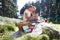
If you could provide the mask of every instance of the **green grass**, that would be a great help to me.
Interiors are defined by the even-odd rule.
[[[53,30],[49,29],[42,29],[44,30],[43,34],[39,35],[40,36],[33,37],[26,35],[22,35],[24,36],[17,38],[15,38],[9,35],[12,35],[15,31],[19,30],[18,29],[15,24],[15,22],[19,22],[19,19],[10,18],[4,17],[0,17],[0,22],[3,22],[4,24],[5,25],[0,25],[0,40],[52,40],[50,39],[55,40],[59,40],[60,38],[58,39],[59,38],[55,36]],[[58,29],[59,33],[60,31],[60,24],[55,24],[51,23],[51,25]]]
[[[59,33],[60,31],[60,24],[50,24],[53,26],[58,29]]]

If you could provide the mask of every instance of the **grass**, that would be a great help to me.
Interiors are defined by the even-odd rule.
[[[44,33],[38,36],[34,37],[33,37],[26,35],[22,35],[24,36],[17,38],[15,38],[9,35],[13,34],[15,31],[19,30],[18,29],[15,24],[15,22],[19,22],[19,19],[9,18],[5,17],[1,17],[0,15],[0,24],[2,22],[3,25],[0,25],[0,40],[51,40],[52,37],[52,40],[60,40],[58,38],[54,36],[54,32],[50,29],[43,29],[44,31]],[[59,33],[60,31],[60,24],[55,24],[51,23],[51,25],[58,29]],[[51,38],[50,39],[50,37],[51,37]]]
[[[60,24],[50,24],[53,26],[58,29],[59,33],[60,31]]]
[[[52,30],[48,28],[49,29],[42,29],[44,30],[43,34],[39,35],[40,36],[33,37],[25,35],[23,35],[23,36],[16,39],[17,40],[60,40],[60,37],[58,33],[55,34],[55,31]],[[60,31],[60,24],[55,24],[51,23],[51,25],[58,29],[59,33]]]

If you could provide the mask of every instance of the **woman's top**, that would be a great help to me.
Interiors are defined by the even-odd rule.
[[[23,17],[23,21],[27,21],[29,19],[27,19],[25,14],[27,14],[28,17],[32,16],[31,15],[31,13],[27,8],[24,12]]]

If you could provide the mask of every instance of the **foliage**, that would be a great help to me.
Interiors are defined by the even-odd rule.
[[[43,34],[47,34],[49,36],[50,40],[56,39],[60,39],[60,35],[58,31],[48,28],[44,28],[43,30]]]
[[[13,37],[9,35],[11,35],[11,31],[12,33],[14,30],[15,29],[11,26],[7,25],[0,25],[0,40],[13,40]]]
[[[22,40],[49,40],[49,36],[45,34],[41,34],[43,35],[35,36],[36,37],[28,36],[28,35],[23,37]]]
[[[11,36],[10,33],[11,32],[5,31],[2,36],[0,34],[0,40],[14,40],[14,37]]]
[[[16,27],[14,23],[18,20],[16,19],[12,20],[12,19],[8,21],[5,21],[8,19],[4,18],[6,19],[0,18],[1,22],[5,23],[3,24],[5,25],[0,25],[0,40],[21,40],[19,39],[24,40],[60,40],[60,36],[59,32],[56,31],[49,28],[43,28],[43,33],[41,35],[33,37],[31,36],[25,35],[24,37],[24,35],[21,37],[19,37],[20,39],[12,37],[11,34],[13,34],[14,31],[15,33],[15,27]],[[58,31],[60,31],[60,24],[50,24],[52,25],[57,28],[58,28]]]
[[[5,17],[1,17],[0,15],[0,40],[15,40],[14,37],[10,36],[14,33],[12,32],[15,32],[15,28],[16,26],[15,25],[16,19],[9,18]]]

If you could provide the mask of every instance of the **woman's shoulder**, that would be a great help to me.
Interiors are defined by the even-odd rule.
[[[26,8],[25,12],[29,12],[28,8],[27,10]]]

